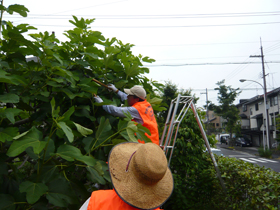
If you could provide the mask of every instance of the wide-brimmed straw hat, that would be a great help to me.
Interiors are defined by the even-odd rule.
[[[144,100],[145,100],[146,96],[146,92],[144,88],[143,87],[139,85],[136,85],[134,86],[130,89],[124,89],[124,92],[128,94],[129,95],[134,95]]]
[[[112,183],[116,192],[123,201],[132,206],[141,209],[153,209],[162,206],[172,194],[174,184],[172,174],[167,164],[167,160],[163,151],[159,146],[153,143],[140,144],[140,143],[127,142],[116,145],[111,151],[108,159],[110,175],[111,177]]]

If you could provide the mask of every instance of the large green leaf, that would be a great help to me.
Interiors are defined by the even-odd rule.
[[[32,204],[38,201],[40,197],[44,194],[45,194],[48,189],[48,188],[45,184],[41,183],[35,183],[28,181],[21,183],[19,187],[20,192],[26,192],[26,196],[28,203]]]
[[[58,120],[59,121],[65,121],[63,122],[69,121],[71,116],[74,112],[75,110],[74,106],[73,106],[63,114]]]
[[[72,93],[69,89],[65,89],[64,87],[63,91],[70,99],[74,99],[76,97],[84,97],[85,93],[84,92],[80,93]]]
[[[77,160],[82,162],[88,165],[88,166],[92,166],[93,167],[97,164],[97,160],[90,156],[80,156],[82,157],[77,157]]]
[[[18,155],[24,151],[29,147],[32,147],[34,151],[35,154],[39,154],[43,149],[47,143],[48,142],[42,141],[42,134],[39,130],[34,127],[32,127],[29,131],[24,133],[24,135],[21,134],[19,138],[17,136],[13,138],[15,139],[11,145],[8,151],[7,150],[7,155],[11,157],[14,157]]]
[[[66,135],[70,143],[72,143],[74,139],[74,136],[71,128],[67,126],[65,122],[59,122],[57,123],[58,125],[63,131]]]
[[[73,122],[79,132],[85,137],[93,133],[94,132],[90,129],[84,127],[79,124],[78,124],[74,122]]]
[[[22,110],[15,108],[8,108],[4,109],[1,109],[0,112],[0,117],[5,118],[5,117],[13,124],[15,123],[15,119],[14,117],[18,115],[22,112]]]
[[[105,119],[105,117],[101,117],[99,126],[95,136],[97,142],[95,146],[97,147],[98,146],[111,136],[112,133],[111,128],[112,128],[108,119]]]
[[[54,206],[63,207],[67,207],[68,205],[78,203],[78,199],[75,195],[75,193],[71,187],[70,186],[69,182],[63,177],[58,177],[60,178],[55,179],[48,183],[49,192],[46,194],[46,198],[48,199],[49,203],[53,204]]]
[[[83,138],[82,142],[83,142],[85,146],[84,147],[85,151],[88,153],[89,153],[91,148],[93,145],[95,139],[92,137],[86,137],[84,138]]]
[[[15,206],[16,207],[14,198],[11,195],[7,194],[0,194],[0,209],[5,210],[15,210]]]
[[[144,134],[147,133],[149,135],[151,135],[151,133],[149,129],[145,127],[140,124],[137,124],[137,130],[136,134],[137,138],[146,142],[147,144],[147,142],[151,142],[150,138],[149,138]]]
[[[14,5],[10,5],[6,10],[9,14],[13,14],[13,12],[15,12],[19,14],[24,17],[27,17],[27,12],[29,12],[29,11],[25,6],[17,4],[12,4]]]
[[[65,145],[61,145],[58,149],[56,154],[64,159],[68,161],[74,161],[75,159],[82,158],[83,155],[82,155],[81,151],[77,148],[71,145],[69,145],[63,144]]]
[[[56,164],[52,163],[48,164],[44,164],[42,168],[41,174],[42,182],[44,183],[48,183],[52,180],[59,176],[59,165],[57,166]]]
[[[134,142],[138,142],[137,137],[136,139],[135,134],[137,131],[137,127],[134,121],[132,121],[128,122],[128,123],[126,131],[127,129],[127,133],[129,137],[130,141]]]
[[[100,184],[104,185],[106,183],[104,179],[98,172],[96,169],[90,166],[88,166],[87,169],[90,173],[93,179],[95,180]],[[101,168],[101,165],[100,166]]]
[[[155,97],[149,100],[148,101],[151,105],[156,104],[160,104],[162,101],[162,99]]]
[[[9,93],[4,94],[6,95],[0,95],[0,102],[7,103],[18,103],[19,101],[19,96],[15,94]]]
[[[135,76],[139,74],[139,66],[136,64],[129,64],[125,66],[125,72],[128,78],[129,77]]]
[[[18,128],[16,127],[7,127],[9,128],[5,128],[5,129],[0,131],[0,142],[11,141],[12,141],[14,137],[18,135]]]
[[[1,68],[0,71],[0,82],[3,83],[7,83],[17,85],[20,83],[12,77],[14,76],[10,76],[6,75],[8,74],[7,72],[2,70]]]

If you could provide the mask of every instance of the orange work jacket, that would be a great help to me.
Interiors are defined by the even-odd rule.
[[[94,191],[91,196],[90,199],[87,210],[140,210],[137,208],[135,208],[131,206],[126,203],[119,197],[115,191],[116,190],[97,190],[99,191]],[[160,208],[156,208],[155,210],[160,210]]]
[[[159,140],[158,125],[155,118],[154,113],[154,112],[150,103],[145,100],[145,101],[138,102],[133,105],[132,107],[136,108],[138,111],[143,121],[143,126],[149,129],[151,133],[151,135],[148,135],[146,132],[145,135],[149,138],[150,138],[152,142],[158,145],[159,145]],[[137,140],[141,143],[146,143],[143,141]]]

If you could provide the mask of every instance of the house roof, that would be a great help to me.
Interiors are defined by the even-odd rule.
[[[239,100],[239,104],[235,105],[237,106],[240,106],[244,104],[246,105],[257,102],[257,101],[264,100],[263,98],[263,94],[259,95],[253,97],[249,99],[241,99]],[[267,97],[277,95],[280,91],[280,87],[277,88],[271,91],[267,92]]]

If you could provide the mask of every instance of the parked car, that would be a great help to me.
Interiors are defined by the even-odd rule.
[[[217,155],[220,156],[225,156],[221,153],[223,152],[219,149],[210,147],[212,148],[210,148],[212,152],[212,153]],[[206,150],[203,152],[208,152],[208,151],[207,147]]]
[[[235,142],[236,146],[240,146],[243,147],[248,146],[252,146],[252,142],[248,137],[242,136],[244,137],[237,137],[235,140]]]
[[[229,142],[229,136],[221,136],[220,139],[221,144],[225,143],[227,145]]]

